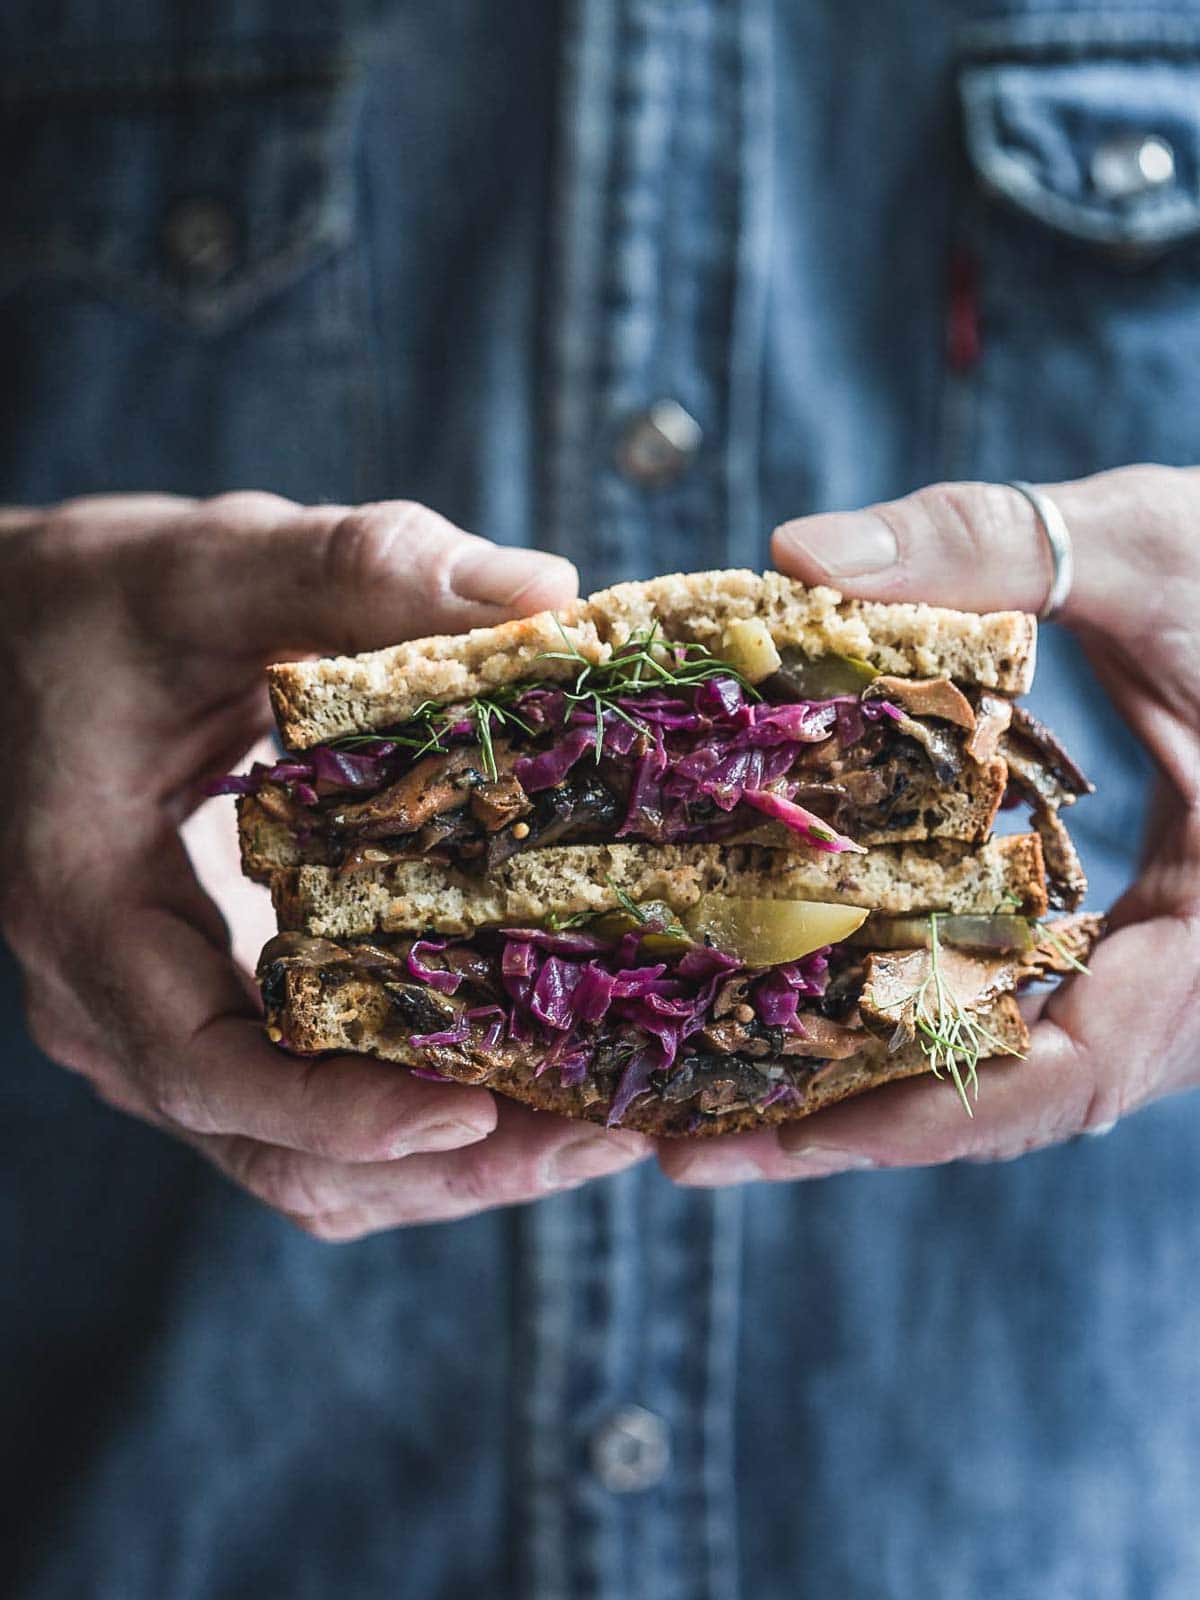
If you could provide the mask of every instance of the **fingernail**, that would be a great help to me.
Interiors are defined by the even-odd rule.
[[[644,1140],[614,1135],[608,1135],[579,1140],[561,1147],[546,1158],[541,1173],[543,1186],[549,1189],[565,1187],[607,1174],[628,1165],[648,1152],[648,1144]]]
[[[482,541],[467,545],[453,566],[450,578],[454,592],[469,603],[509,606],[534,585],[561,580],[564,588],[569,588],[570,565],[560,557],[519,547],[498,546]]]
[[[763,1180],[762,1168],[748,1158],[714,1150],[710,1152],[697,1152],[680,1164],[672,1174],[673,1181],[684,1186],[713,1187],[733,1186]]]
[[[848,578],[878,572],[894,565],[898,557],[897,540],[891,528],[879,517],[871,513],[835,513],[785,524],[780,531],[780,539],[811,564],[821,568],[832,578]]]
[[[460,1148],[476,1143],[487,1137],[488,1130],[464,1121],[445,1121],[406,1131],[391,1148],[391,1159],[397,1159],[416,1153],[429,1153]]]
[[[787,1138],[788,1129],[780,1132],[780,1152],[790,1167],[799,1175],[824,1176],[843,1171],[873,1169],[876,1165],[873,1159],[863,1153],[807,1143],[799,1143]]]

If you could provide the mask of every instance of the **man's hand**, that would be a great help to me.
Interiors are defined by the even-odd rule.
[[[559,558],[492,546],[412,504],[307,509],[253,492],[202,502],[151,496],[90,498],[47,510],[0,514],[0,735],[8,780],[0,828],[0,929],[24,969],[30,1030],[45,1053],[84,1076],[104,1100],[190,1141],[251,1192],[322,1238],[348,1238],[395,1224],[449,1218],[534,1197],[625,1166],[645,1153],[645,1141],[506,1106],[481,1089],[433,1084],[368,1058],[290,1059],[263,1038],[252,985],[230,958],[226,926],[195,878],[177,830],[202,797],[203,781],[233,766],[269,726],[263,664],[290,654],[358,651],[429,633],[462,631],[571,601],[575,571]]]
[[[1033,1031],[1027,1061],[985,1069],[973,1121],[943,1083],[913,1079],[789,1126],[698,1147],[664,1147],[661,1164],[677,1181],[698,1184],[823,1175],[856,1167],[922,1165],[964,1158],[1001,1159],[1111,1125],[1130,1109],[1200,1081],[1200,578],[1200,471],[1137,466],[1049,489],[1073,535],[1077,578],[1060,619],[1077,634],[1114,703],[1161,769],[1158,805],[1142,876],[1112,911],[1109,934],[1092,957],[1092,977],[1075,977],[1052,995]],[[1051,583],[1050,555],[1028,502],[1006,486],[963,484],[937,487],[864,512],[818,516],[783,525],[774,536],[774,556],[780,569],[809,583],[828,583],[850,595],[887,601],[919,600],[977,610],[1041,608]]]

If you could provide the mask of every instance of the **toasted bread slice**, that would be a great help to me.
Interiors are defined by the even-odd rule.
[[[428,1058],[393,1027],[388,997],[381,981],[369,973],[337,965],[324,969],[309,966],[283,967],[269,991],[268,1028],[290,1050],[305,1054],[345,1051],[370,1054],[406,1066],[425,1066]],[[649,1096],[634,1101],[621,1120],[621,1127],[661,1137],[704,1137],[759,1128],[803,1117],[851,1096],[929,1071],[928,1057],[914,1041],[891,1053],[884,1038],[866,1035],[860,1052],[817,1068],[808,1079],[801,1100],[771,1105],[762,1110],[747,1106],[712,1115],[698,1116],[692,1106]],[[608,1101],[589,1098],[588,1087],[564,1088],[553,1069],[537,1076],[542,1052],[530,1045],[519,1062],[490,1073],[486,1086],[540,1110],[602,1123],[606,1122]],[[979,1013],[979,1020],[1012,1055],[1022,1054],[1028,1043],[1028,1033],[1012,995],[1001,995]],[[480,1076],[464,1056],[460,1081],[480,1083]],[[439,1068],[453,1076],[444,1051],[439,1057]]]
[[[1041,845],[1036,833],[996,838],[975,850],[939,843],[874,848],[865,855],[833,854],[808,848],[784,852],[748,845],[564,846],[513,857],[486,880],[447,866],[414,860],[344,875],[323,867],[272,868],[257,875],[271,887],[280,929],[333,939],[373,933],[429,930],[458,935],[478,927],[536,925],[550,917],[611,910],[623,895],[637,901],[660,900],[681,913],[706,893],[833,901],[896,914],[932,910],[986,913],[1012,909],[1037,918],[1046,913],[1047,895]]]
[[[942,676],[1007,693],[1024,693],[1032,682],[1036,649],[1036,619],[1019,611],[976,614],[918,604],[888,604],[846,599],[829,587],[810,588],[779,574],[734,570],[660,577],[644,583],[624,583],[556,614],[546,613],[457,636],[437,636],[353,657],[276,665],[268,673],[274,711],[285,744],[298,750],[343,735],[388,727],[411,717],[423,702],[464,700],[522,680],[568,678],[578,670],[578,662],[547,660],[547,654],[573,650],[590,663],[603,661],[632,635],[656,623],[667,640],[699,643],[718,653],[730,623],[755,616],[765,621],[778,648],[795,647],[813,656],[835,653],[864,658],[884,672],[908,676]]]

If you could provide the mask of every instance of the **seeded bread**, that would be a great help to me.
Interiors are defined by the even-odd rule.
[[[1036,645],[1036,619],[1019,611],[976,614],[918,604],[886,604],[845,599],[830,587],[809,588],[780,574],[735,570],[670,576],[615,586],[557,615],[546,613],[457,636],[438,636],[357,656],[277,665],[267,671],[273,706],[284,743],[297,750],[337,736],[386,727],[411,717],[423,702],[460,700],[529,678],[562,679],[575,671],[571,663],[546,659],[546,652],[576,651],[590,662],[603,661],[632,634],[657,622],[665,639],[701,643],[718,653],[730,622],[756,616],[765,621],[778,648],[795,647],[814,657],[835,652],[864,658],[885,672],[910,676],[943,676],[1007,693],[1024,693],[1033,679]]]
[[[304,966],[287,968],[274,988],[267,1021],[271,1036],[296,1053],[313,1054],[335,1051],[366,1053],[407,1066],[427,1064],[428,1058],[392,1026],[388,997],[380,980],[339,965],[325,970]],[[929,1071],[927,1058],[916,1042],[889,1054],[886,1041],[870,1036],[857,1054],[819,1069],[811,1076],[802,1103],[786,1105],[778,1103],[761,1112],[749,1107],[695,1120],[692,1107],[648,1096],[632,1103],[620,1126],[660,1137],[703,1137],[753,1129],[803,1117],[842,1100],[893,1081]],[[608,1109],[607,1102],[588,1099],[588,1088],[563,1089],[554,1070],[536,1076],[541,1053],[532,1045],[525,1060],[489,1075],[486,1086],[543,1111],[604,1123]],[[1013,1052],[1025,1051],[1029,1035],[1014,999],[1005,994],[979,1014],[981,1022]],[[464,1056],[460,1082],[480,1082],[479,1073]],[[451,1076],[447,1052],[439,1053],[439,1069]],[[1009,1060],[1001,1056],[991,1063],[993,1071]]]
[[[750,897],[826,900],[894,914],[931,910],[985,914],[1015,908],[1022,914],[1040,918],[1046,912],[1047,898],[1041,843],[1036,833],[996,838],[972,851],[944,844],[878,847],[864,856],[804,849],[782,852],[748,845],[565,846],[513,857],[486,880],[427,862],[402,862],[342,876],[328,868],[302,867],[267,873],[280,929],[333,939],[430,928],[445,934],[462,934],[478,926],[540,924],[550,916],[610,910],[623,894],[636,901],[659,900],[681,913],[709,891]]]

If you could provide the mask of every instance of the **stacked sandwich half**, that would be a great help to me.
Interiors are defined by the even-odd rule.
[[[954,1081],[968,1106],[981,1059],[1022,1053],[1028,1038],[1014,996],[1024,983],[1078,966],[1096,933],[1094,919],[1070,915],[1045,923],[1048,906],[1074,913],[1086,885],[1058,811],[1090,787],[1051,734],[1012,701],[1032,680],[1036,624],[1022,613],[971,615],[923,606],[859,603],[770,574],[728,571],[621,585],[563,612],[348,658],[275,666],[269,680],[285,756],[224,785],[238,794],[244,871],[270,886],[281,932],[264,950],[259,971],[270,1037],[292,1052],[366,1051],[424,1075],[488,1086],[541,1108],[666,1135],[705,1135],[792,1118],[896,1078],[931,1070]],[[1024,800],[1033,808],[1033,831],[993,837],[997,809]]]

